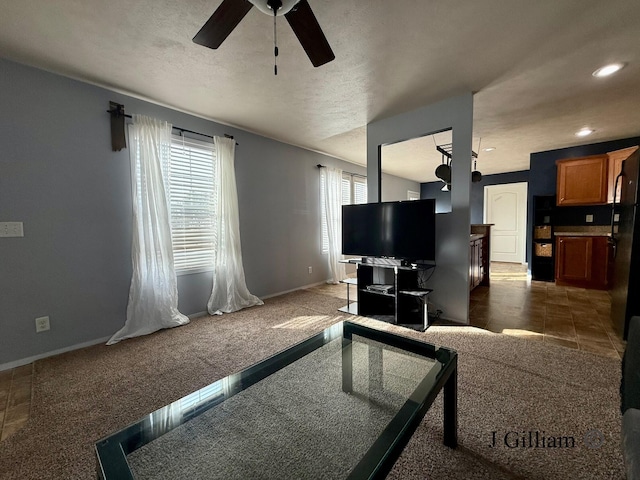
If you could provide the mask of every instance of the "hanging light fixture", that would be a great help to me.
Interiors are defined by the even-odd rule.
[[[451,183],[451,157],[450,150],[451,144],[445,144],[441,146],[436,145],[436,149],[441,153],[441,164],[436,168],[435,173],[436,177],[443,181],[444,183],[449,184]]]
[[[442,164],[437,167],[435,171],[435,175],[444,182],[446,183],[450,183],[451,181],[451,168],[448,162],[443,162]]]
[[[442,145],[436,145],[436,149],[441,153],[441,157],[442,163],[436,168],[435,173],[436,177],[438,178],[446,184],[442,189],[442,191],[451,191],[451,171],[452,149],[452,144],[444,144]],[[474,183],[480,182],[482,178],[481,172],[477,170],[477,160],[478,154],[472,150],[473,168],[471,176],[471,181]]]
[[[471,176],[471,179],[472,183],[476,183],[481,181],[482,177],[482,176],[481,172],[477,170],[477,160],[478,154],[472,151],[473,164],[473,168]],[[481,141],[481,137],[479,140],[478,151],[480,151]]]
[[[471,181],[474,183],[480,182],[482,178],[482,176],[481,172],[477,170],[476,164],[477,160],[478,159],[474,158],[473,163],[473,170],[471,174]]]

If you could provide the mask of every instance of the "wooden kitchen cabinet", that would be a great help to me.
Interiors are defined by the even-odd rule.
[[[608,203],[613,203],[614,197],[615,181],[622,168],[622,162],[635,152],[639,148],[637,146],[627,148],[611,152],[608,153]],[[619,184],[615,195],[616,203],[619,202],[621,185]]]
[[[483,241],[482,238],[470,241],[470,290],[480,285],[484,276],[483,267]]]
[[[608,178],[609,171],[608,166],[608,155],[596,155],[587,157],[557,160],[557,206],[564,206],[607,204],[609,183]]]
[[[586,288],[601,289],[607,289],[609,285],[610,273],[610,259],[611,249],[607,236],[570,236],[558,235],[556,239],[556,284]]]
[[[486,233],[471,234],[470,245],[470,268],[469,272],[470,290],[480,285],[489,286],[489,232],[490,226],[486,226]]]

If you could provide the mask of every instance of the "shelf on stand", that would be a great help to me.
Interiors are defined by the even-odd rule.
[[[365,293],[370,294],[383,296],[395,298],[395,294],[394,293],[384,292],[385,291],[372,290],[364,288],[365,289],[359,289],[358,291],[362,293]]]
[[[428,296],[433,290],[420,287],[425,280],[420,276],[426,271],[436,266],[428,264],[418,264],[400,265],[386,262],[372,263],[364,262],[360,259],[349,259],[341,262],[355,264],[357,268],[357,278],[348,278],[340,282],[347,284],[347,305],[339,309],[340,312],[364,316],[418,330],[423,331],[428,327]],[[356,285],[357,301],[352,303],[350,299],[350,285]],[[387,291],[382,288],[375,288],[383,285],[391,288]]]
[[[345,306],[338,309],[338,311],[349,314],[353,315],[357,315],[358,313],[358,303],[356,302],[352,302]]]
[[[353,278],[349,277],[344,279],[339,282],[347,285],[347,305],[339,309],[339,311],[350,314],[357,315],[358,310],[357,306],[357,302],[350,302],[350,285],[357,285],[357,278]]]

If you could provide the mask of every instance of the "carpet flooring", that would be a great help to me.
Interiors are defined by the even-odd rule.
[[[352,394],[345,394],[342,389],[342,339],[336,339],[227,400],[130,454],[127,459],[137,480],[170,480],[180,478],[195,480],[216,480],[268,478],[315,479],[346,478],[435,364],[433,360],[386,347],[383,352],[378,344],[353,334],[351,355],[352,365]],[[369,383],[371,375],[384,381]],[[371,363],[370,352],[381,361]]]
[[[368,319],[337,314],[337,308],[344,305],[344,287],[324,286],[299,291],[267,300],[265,305],[222,316],[199,318],[188,325],[110,346],[95,346],[36,362],[30,420],[25,428],[0,443],[0,479],[76,479],[95,478],[94,441],[130,424],[146,414],[216,380],[244,368],[311,335],[340,320],[347,319],[455,349],[459,352],[459,447],[454,451],[442,445],[442,401],[437,399],[388,477],[394,479],[456,478],[465,479],[615,479],[624,477],[620,444],[620,419],[618,395],[620,360],[495,333],[472,327],[430,327],[424,334]],[[541,448],[542,438],[547,446],[555,442],[555,447]]]

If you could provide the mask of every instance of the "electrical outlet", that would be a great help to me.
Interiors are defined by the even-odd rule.
[[[586,223],[592,223],[594,219],[594,216],[592,214],[588,214],[587,216],[586,214]]]
[[[311,274],[313,273],[313,269],[312,266],[309,266],[308,269],[308,273]]]
[[[0,222],[0,237],[24,237],[23,226],[23,222]]]
[[[617,213],[615,214],[614,215],[614,222],[619,222],[620,216],[621,215]]]
[[[43,316],[45,317],[39,317],[35,319],[36,329],[36,333],[38,333],[50,330],[50,320],[48,316]]]

